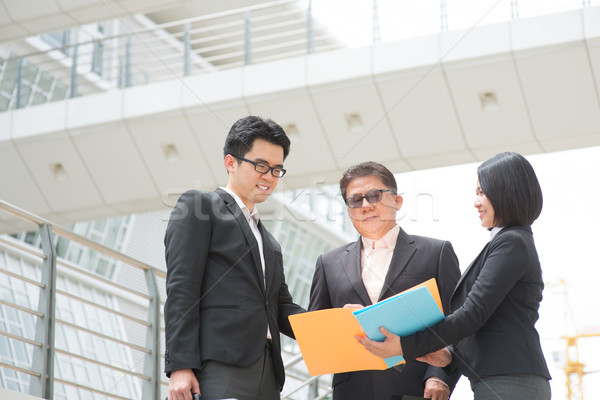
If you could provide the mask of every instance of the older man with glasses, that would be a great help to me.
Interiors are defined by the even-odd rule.
[[[347,306],[362,307],[370,305],[394,295],[431,278],[436,278],[444,309],[448,311],[448,302],[460,275],[457,258],[449,242],[408,234],[396,224],[396,215],[403,202],[402,196],[397,194],[397,183],[392,173],[383,165],[373,162],[366,162],[351,167],[345,171],[340,181],[340,190],[347,206],[347,210],[354,226],[361,236],[357,241],[340,247],[320,256],[317,261],[311,289],[309,310],[315,310]],[[439,368],[418,362],[413,362],[381,371],[363,371],[335,374],[333,381],[333,400],[369,399],[374,400],[385,400],[400,399],[404,396],[421,396],[435,400],[447,400],[458,379],[458,374],[448,376]]]

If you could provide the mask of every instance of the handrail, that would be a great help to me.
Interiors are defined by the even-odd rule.
[[[24,368],[16,358],[15,364],[0,363],[0,367],[7,368],[32,376],[29,393],[44,398],[52,398],[54,394],[54,382],[83,388],[88,391],[118,399],[125,398],[119,394],[111,393],[54,376],[54,354],[59,355],[112,370],[127,377],[141,379],[141,390],[156,400],[163,397],[152,388],[160,387],[161,380],[159,366],[161,349],[160,340],[163,331],[160,321],[163,302],[156,285],[156,279],[166,277],[164,271],[78,234],[0,199],[0,211],[32,224],[38,226],[42,243],[42,251],[24,245],[8,237],[0,238],[3,249],[26,259],[30,265],[42,268],[41,281],[26,277],[5,268],[0,268],[0,274],[36,287],[40,293],[37,309],[24,306],[4,298],[0,300],[0,306],[7,307],[37,320],[32,323],[35,328],[35,339],[30,339],[3,329],[0,335],[23,345],[33,346],[33,355],[30,368]],[[144,292],[110,280],[65,260],[58,259],[52,235],[60,236],[103,255],[146,273],[146,288]],[[107,344],[111,342],[122,348],[144,355],[144,374],[131,369],[115,365],[113,361],[92,358],[83,350],[70,351],[55,346],[55,326],[72,329],[63,333],[68,344],[67,334],[85,335],[103,340]],[[79,323],[66,321],[57,311],[57,294],[59,303],[65,298],[82,307],[92,307],[98,310],[95,319],[110,314],[146,333],[146,345],[141,345],[128,339],[124,340],[90,328]],[[144,319],[128,312],[116,310],[111,306],[97,302],[87,294],[69,290],[68,286],[56,288],[57,265],[63,276],[81,281],[96,282],[99,288],[105,287],[114,299],[120,299],[147,312],[150,305],[154,303],[153,318]],[[153,355],[152,367],[147,367],[149,355]],[[130,362],[141,362],[133,360],[133,353],[123,353],[132,355]]]
[[[113,258],[124,263],[138,268],[144,270],[151,270],[156,273],[159,277],[166,278],[166,273],[162,270],[115,250],[73,232],[69,229],[56,224],[44,218],[24,210],[3,200],[0,200],[0,210],[4,211],[22,220],[29,222],[38,226],[47,225],[51,226],[53,233],[90,248]]]

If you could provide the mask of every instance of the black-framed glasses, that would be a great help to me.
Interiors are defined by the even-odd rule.
[[[256,171],[262,174],[266,174],[270,171],[272,176],[277,177],[275,178],[280,178],[284,176],[286,172],[286,170],[280,167],[272,167],[262,162],[258,162],[247,159],[243,157],[233,156],[238,159],[249,163],[253,165],[255,170]]]
[[[346,204],[350,208],[358,208],[362,207],[363,199],[366,199],[370,204],[374,204],[382,200],[383,194],[385,192],[390,192],[394,193],[394,190],[388,189],[380,189],[378,190],[373,190],[369,191],[364,195],[353,195],[345,199]]]

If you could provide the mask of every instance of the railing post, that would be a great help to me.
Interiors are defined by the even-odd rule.
[[[251,14],[250,10],[246,10],[244,17],[244,45],[244,65],[248,65],[251,64],[251,39],[250,20]]]
[[[160,363],[161,359],[160,354],[161,353],[160,332],[161,323],[160,318],[160,296],[154,271],[147,268],[144,272],[148,293],[151,298],[148,310],[148,321],[150,325],[147,330],[146,339],[146,348],[151,351],[146,354],[144,362],[144,374],[150,377],[150,381],[143,382],[142,399],[148,399],[161,400],[161,390]]]
[[[78,82],[77,75],[78,52],[78,46],[76,43],[72,48],[72,57],[71,76],[71,80],[70,97],[73,98],[77,96],[77,80]]]
[[[16,86],[17,84],[16,93],[16,108],[18,109],[22,107],[22,99],[21,101],[22,93],[22,88],[23,68],[24,60],[24,56],[19,59],[17,73],[17,79]]]
[[[43,317],[38,319],[35,329],[35,340],[42,343],[42,348],[34,347],[32,362],[32,370],[41,365],[41,378],[31,377],[29,390],[32,395],[46,399],[52,400],[54,392],[54,363],[55,329],[56,291],[56,251],[52,241],[51,227],[46,224],[40,226],[39,231],[42,243],[42,247],[45,257],[42,267],[42,276],[41,283],[45,286],[40,291],[40,295],[38,305],[38,311],[43,314]]]
[[[307,53],[310,54],[314,52],[313,20],[312,15],[312,0],[308,0],[307,15]]]
[[[373,43],[374,44],[379,43],[380,41],[379,17],[377,0],[373,0],[372,19],[373,39],[372,37]]]
[[[511,0],[511,17],[513,20],[519,18],[518,5],[518,0]]]
[[[191,26],[190,22],[186,22],[183,27],[184,31],[184,45],[183,76],[190,76],[190,55],[191,51],[190,38],[190,30]]]
[[[319,395],[319,389],[318,382],[319,380],[317,376],[317,379],[310,383],[308,389],[308,400],[318,399]]]
[[[126,88],[131,86],[131,35],[132,34],[128,35],[126,40],[125,59],[125,77],[124,81],[125,85]]]
[[[440,0],[440,12],[441,26],[440,28],[443,33],[448,30],[447,8],[446,0]]]

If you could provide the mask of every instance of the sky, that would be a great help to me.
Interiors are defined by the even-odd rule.
[[[553,356],[565,357],[566,342],[560,336],[590,331],[600,334],[600,314],[597,308],[600,303],[600,263],[597,250],[600,213],[596,208],[595,200],[600,199],[600,146],[582,149],[525,156],[534,167],[542,188],[544,199],[542,214],[532,227],[546,285],[540,311],[540,318],[536,326],[540,334],[543,348],[553,378],[551,382],[554,399],[566,399],[565,375],[561,369],[563,361],[554,361]],[[404,204],[399,216],[399,224],[409,233],[451,240],[460,262],[460,268],[464,271],[489,239],[489,232],[481,227],[477,212],[473,205],[475,200],[476,169],[479,163],[396,174],[399,190],[404,195]],[[585,364],[584,371],[599,371],[584,377],[584,399],[596,399],[600,390],[600,336],[579,339],[579,361]],[[467,378],[462,378],[453,397],[460,400],[472,398]]]

